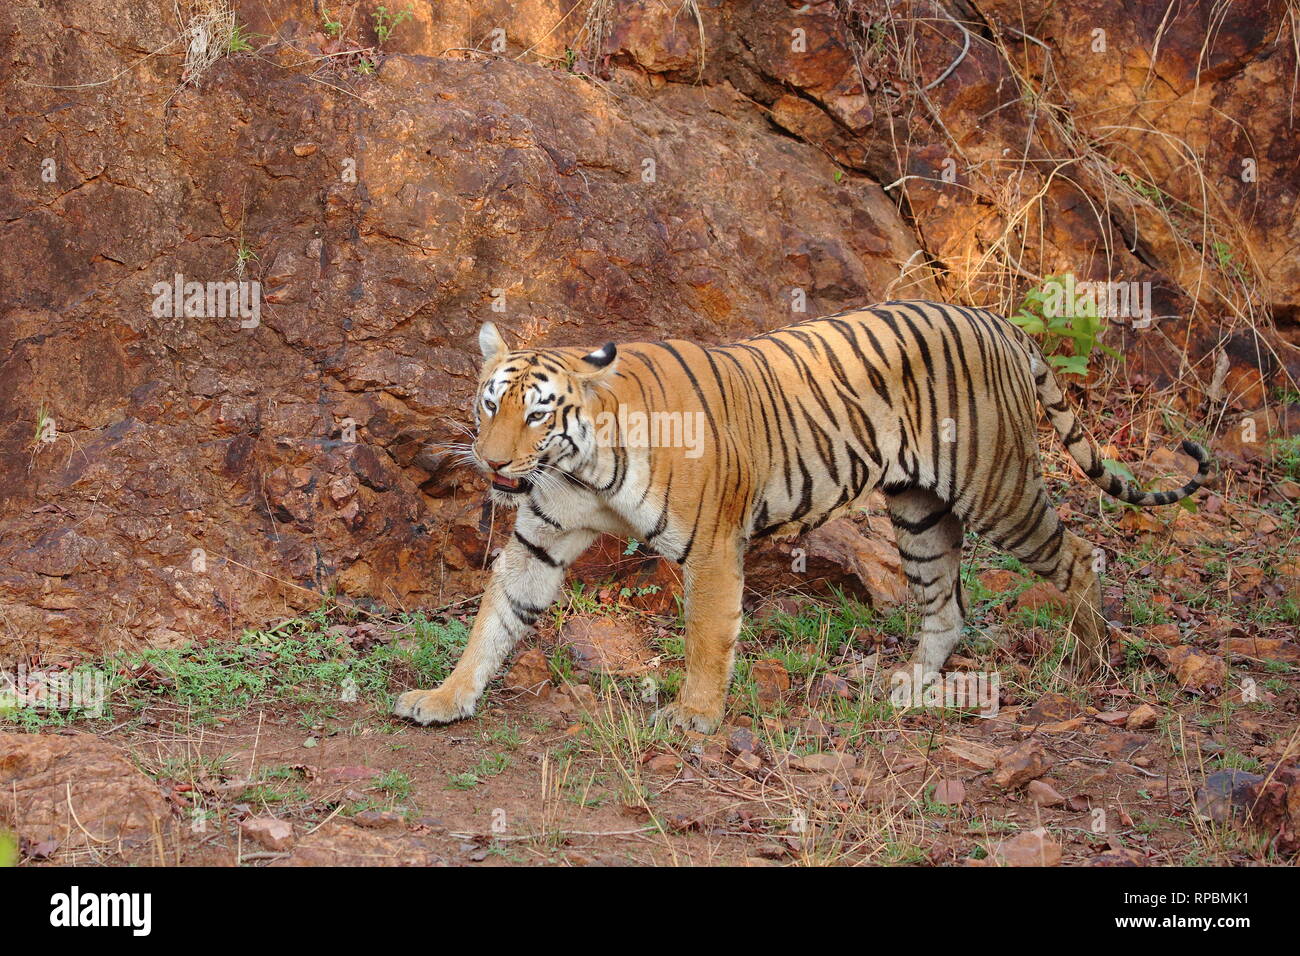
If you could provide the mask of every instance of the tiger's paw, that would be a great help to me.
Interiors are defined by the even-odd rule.
[[[695,731],[705,735],[712,735],[721,724],[723,715],[720,707],[716,712],[707,712],[687,707],[680,701],[667,705],[654,712],[651,717],[651,722],[657,724],[665,721],[682,729]]]
[[[405,692],[398,697],[393,708],[393,713],[422,725],[434,723],[447,723],[472,716],[476,701],[472,700],[465,701],[444,686],[434,690],[416,690]]]

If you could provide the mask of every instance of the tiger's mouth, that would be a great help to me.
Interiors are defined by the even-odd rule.
[[[531,483],[528,479],[507,476],[494,472],[489,472],[492,487],[497,490],[513,494],[525,493],[531,489]]]

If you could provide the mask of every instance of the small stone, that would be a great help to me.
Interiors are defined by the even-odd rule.
[[[1162,656],[1166,666],[1185,689],[1206,692],[1210,692],[1222,688],[1226,681],[1227,673],[1226,664],[1222,658],[1210,655],[1190,645],[1180,645],[1169,648]]]
[[[669,754],[659,754],[650,758],[644,765],[648,772],[658,774],[675,774],[680,766],[679,758]]]
[[[363,810],[353,816],[354,822],[363,827],[374,829],[401,825],[405,822],[403,815],[395,811]]]
[[[1036,724],[1066,721],[1081,714],[1083,709],[1077,702],[1059,693],[1048,693],[1039,698],[1024,716],[1023,722],[1027,724]]]
[[[776,703],[790,687],[790,677],[785,667],[779,660],[765,659],[755,662],[750,669],[750,676],[755,684],[760,702],[766,704]]]
[[[1018,596],[1015,605],[1016,609],[1023,609],[1034,610],[1042,608],[1049,608],[1063,612],[1067,606],[1067,600],[1064,594],[1052,583],[1045,581],[1038,581]]]
[[[1142,703],[1129,713],[1124,725],[1126,730],[1131,731],[1145,729],[1155,726],[1159,713],[1155,708],[1148,704]]]
[[[733,728],[728,735],[728,747],[737,754],[754,753],[758,747],[758,743],[751,731],[744,728]]]
[[[1203,817],[1217,823],[1225,823],[1235,816],[1244,817],[1249,810],[1252,800],[1251,788],[1266,778],[1260,775],[1236,769],[1213,772],[1206,777],[1202,786],[1196,790],[1194,800],[1197,812]]]
[[[989,592],[999,595],[1004,594],[1012,590],[1021,579],[1017,574],[1005,569],[991,569],[979,573],[977,577],[981,585]]]
[[[291,847],[293,840],[293,828],[289,822],[270,817],[251,817],[242,821],[240,826],[244,836],[272,851],[286,851]]]
[[[1020,745],[1003,751],[998,756],[997,765],[990,779],[994,785],[1006,790],[1018,789],[1032,780],[1045,774],[1052,764],[1038,740],[1031,739]]]
[[[358,491],[359,483],[355,476],[349,473],[332,479],[327,486],[327,492],[332,502],[338,505],[350,499]]]
[[[854,696],[852,688],[848,681],[842,676],[835,674],[824,674],[814,683],[810,691],[810,696],[814,699],[823,699],[829,697],[838,697],[844,699],[850,699]]]
[[[1036,828],[1001,842],[992,847],[989,852],[989,860],[996,866],[1055,866],[1060,864],[1062,855],[1060,846],[1048,836],[1044,828]]]
[[[504,685],[507,690],[525,692],[538,696],[545,696],[551,691],[549,663],[545,655],[540,649],[534,647],[526,650],[518,657],[505,676]]]
[[[1065,804],[1065,798],[1049,784],[1041,780],[1033,780],[1027,785],[1026,792],[1030,800],[1035,804],[1041,807],[1057,807]]]

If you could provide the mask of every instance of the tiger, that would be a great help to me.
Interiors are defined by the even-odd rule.
[[[471,717],[485,688],[512,649],[556,599],[568,568],[602,532],[633,539],[681,567],[685,595],[685,675],[678,697],[655,716],[707,735],[721,725],[742,619],[743,560],[749,541],[797,536],[862,505],[875,489],[883,494],[909,590],[919,607],[920,635],[907,669],[937,676],[960,639],[966,608],[959,569],[968,530],[1010,554],[1064,592],[1068,619],[1069,666],[1081,681],[1094,676],[1108,661],[1108,627],[1103,615],[1096,548],[1064,526],[1043,484],[1037,435],[1039,405],[1084,475],[1111,497],[1138,506],[1168,505],[1194,493],[1211,473],[1211,457],[1190,439],[1181,447],[1197,464],[1197,474],[1176,491],[1143,491],[1108,468],[1070,406],[1039,344],[1013,322],[987,309],[917,300],[889,302],[806,320],[729,345],[707,347],[683,340],[604,345],[594,351],[568,347],[510,349],[494,323],[482,324],[477,340],[483,360],[473,404],[474,440],[459,452],[486,475],[494,502],[516,509],[513,532],[496,559],[465,649],[451,673],[437,689],[407,691],[395,699],[394,713],[424,726]],[[637,414],[699,420],[698,442],[629,440]]]

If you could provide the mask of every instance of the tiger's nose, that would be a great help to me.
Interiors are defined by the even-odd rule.
[[[500,461],[496,461],[484,459],[484,462],[492,471],[499,472],[510,463],[508,460]]]

